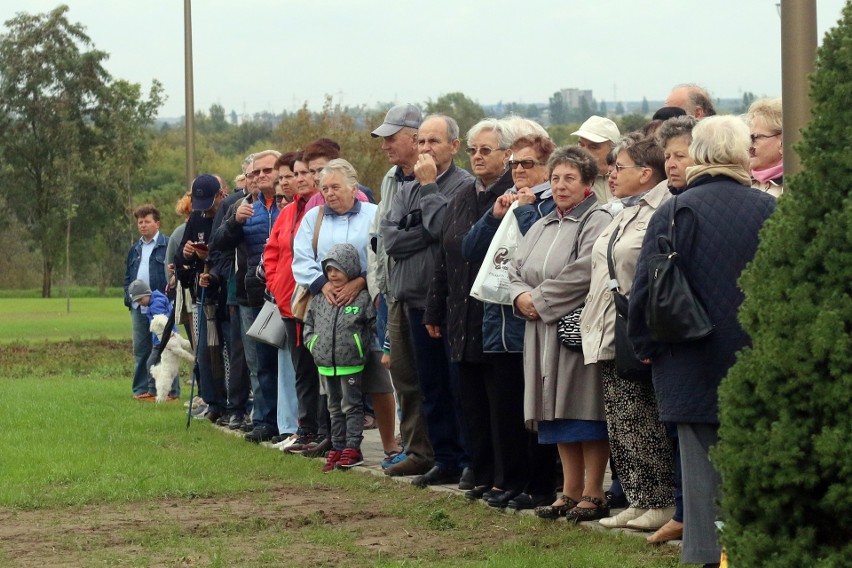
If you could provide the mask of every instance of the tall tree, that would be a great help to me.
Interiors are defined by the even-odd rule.
[[[567,106],[561,91],[556,91],[549,99],[550,121],[551,125],[564,124],[568,121],[568,111]]]
[[[0,173],[6,192],[6,205],[31,236],[42,260],[42,296],[50,297],[53,271],[62,256],[68,224],[67,210],[74,203],[60,197],[92,188],[93,172],[102,172],[104,156],[111,155],[110,141],[127,125],[104,114],[115,94],[111,89],[111,78],[102,65],[108,54],[94,48],[82,25],[70,22],[67,17],[68,7],[61,5],[48,13],[32,15],[20,13],[5,23],[8,32],[0,36],[0,127],[4,134],[0,139],[0,160],[7,165]],[[105,198],[98,193],[88,192],[86,206],[94,208]],[[87,225],[87,235],[97,230],[97,225]],[[139,159],[134,154],[127,159]]]
[[[461,138],[463,139],[470,128],[485,117],[485,112],[479,104],[460,92],[454,92],[443,95],[433,102],[430,100],[426,102],[424,109],[426,114],[442,113],[455,119],[459,125]]]
[[[647,98],[643,96],[642,102],[641,105],[641,114],[644,115],[648,115],[650,112],[649,104]]]

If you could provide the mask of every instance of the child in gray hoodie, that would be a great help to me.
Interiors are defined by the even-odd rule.
[[[339,468],[347,469],[363,463],[363,456],[360,449],[364,424],[361,382],[365,361],[373,342],[376,315],[369,293],[365,288],[346,307],[330,304],[322,293],[312,298],[304,323],[304,343],[314,358],[327,399],[328,410],[331,418],[331,433],[332,447],[322,472]],[[329,282],[336,288],[341,288],[350,280],[362,274],[358,252],[352,244],[345,243],[332,246],[322,261],[322,268]]]

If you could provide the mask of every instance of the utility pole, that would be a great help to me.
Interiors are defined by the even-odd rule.
[[[817,42],[816,9],[816,0],[781,0],[782,67],[783,137],[783,157],[785,178],[802,170],[800,158],[793,148],[802,138],[802,130],[811,119],[811,107],[808,93],[809,89],[809,76],[814,70]]]
[[[190,189],[196,174],[195,169],[195,147],[194,124],[194,98],[193,75],[192,40],[191,7],[191,0],[184,0],[185,67],[185,124],[186,146],[186,191]]]

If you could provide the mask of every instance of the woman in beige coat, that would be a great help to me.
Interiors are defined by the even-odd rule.
[[[603,486],[603,478],[609,454],[600,378],[597,364],[585,365],[582,354],[563,347],[557,335],[557,320],[581,306],[588,293],[591,274],[591,248],[598,235],[610,222],[611,214],[597,206],[591,187],[597,175],[597,163],[587,151],[574,147],[557,149],[547,163],[556,209],[535,223],[522,240],[509,266],[510,290],[516,314],[527,319],[524,341],[524,371],[525,381],[524,404],[525,422],[538,428],[540,443],[556,443],[561,459],[564,479],[562,496],[550,506],[536,508],[536,515],[546,518],[565,516],[574,521],[600,519],[608,515]]]
[[[617,373],[615,362],[616,351],[615,328],[617,317],[608,258],[610,245],[612,249],[611,258],[618,293],[629,296],[639,254],[649,220],[659,206],[671,197],[665,179],[663,149],[651,138],[640,140],[624,138],[615,146],[616,159],[612,178],[615,196],[621,200],[624,208],[603,232],[593,246],[591,287],[581,319],[581,331],[586,364],[600,364],[603,385],[605,408],[612,455],[630,507],[617,515],[599,521],[606,527],[625,527],[641,530],[657,530],[671,518],[674,512],[674,497],[672,445],[658,416],[654,390],[648,365],[648,376],[643,378],[624,378]]]

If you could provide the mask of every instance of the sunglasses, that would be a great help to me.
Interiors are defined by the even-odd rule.
[[[478,148],[474,147],[467,147],[466,151],[470,157],[475,156],[477,152],[484,157],[486,157],[496,150],[487,146],[483,146]]]
[[[257,169],[247,173],[246,176],[247,178],[252,179],[258,177],[261,173],[268,176],[272,174],[276,170],[271,167],[266,167],[268,168]]]
[[[275,200],[279,202],[283,200],[286,200],[286,195],[282,194],[275,194],[274,196]]]
[[[510,160],[507,162],[508,168],[512,170],[519,166],[526,170],[532,169],[534,167],[538,165],[542,165],[542,162],[530,159],[526,159],[524,160]]]

